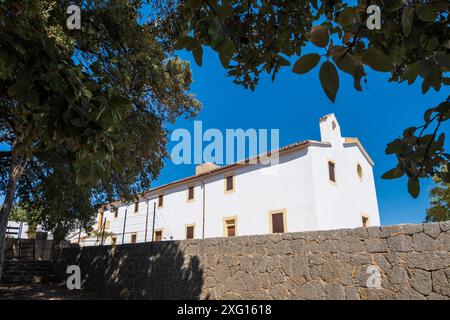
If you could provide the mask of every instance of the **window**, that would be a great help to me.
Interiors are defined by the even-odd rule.
[[[234,176],[232,175],[230,175],[225,178],[225,192],[229,192],[234,191]]]
[[[236,236],[236,218],[225,218],[224,221],[224,236],[229,237]]]
[[[191,185],[188,189],[188,201],[193,200],[194,198],[194,187],[192,186]]]
[[[359,164],[357,164],[357,168],[356,166],[358,176],[361,180],[363,176],[363,170],[361,165]]]
[[[368,216],[364,216],[363,214],[362,219],[362,226],[364,227],[368,227],[369,225],[369,218]]]
[[[158,198],[158,207],[163,207],[163,195],[159,195]]]
[[[117,207],[114,211],[114,218],[117,218],[118,216],[119,207],[118,209]]]
[[[284,208],[280,209],[270,210],[268,214],[269,222],[269,232],[274,233],[283,233],[288,231],[287,225],[286,222],[286,208]]]
[[[112,245],[116,245],[117,241],[117,238],[116,237],[112,237],[111,239],[111,243]]]
[[[276,213],[272,213],[271,216],[272,229],[272,233],[281,233],[285,232],[284,219],[284,214],[283,212],[280,212]]]
[[[186,227],[186,239],[194,239],[194,225],[189,225],[187,226]]]
[[[139,208],[139,202],[135,202],[134,211],[134,212],[138,212]]]
[[[137,241],[137,235],[138,234],[134,233],[132,234],[131,235],[131,243],[136,243]]]
[[[154,236],[154,240],[157,241],[161,241],[162,239],[162,230],[156,230]]]
[[[336,128],[336,122],[334,121],[332,121],[332,129],[335,130]]]
[[[329,178],[330,181],[335,182],[336,182],[335,169],[335,163],[331,161],[328,161]]]

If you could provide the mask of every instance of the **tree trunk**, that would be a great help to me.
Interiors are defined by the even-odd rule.
[[[13,151],[11,158],[11,162],[9,178],[5,197],[4,202],[0,210],[0,281],[2,276],[4,256],[5,244],[6,231],[9,217],[12,209],[14,200],[14,196],[17,186],[19,179],[23,173],[26,164],[26,160],[24,156],[18,156]]]

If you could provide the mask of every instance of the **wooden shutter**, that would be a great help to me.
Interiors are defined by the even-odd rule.
[[[274,213],[276,214],[272,214],[272,232],[275,233],[283,233],[284,231],[284,224],[283,213]]]
[[[186,227],[186,238],[189,239],[193,239],[194,237],[194,228],[193,226],[190,226]]]
[[[136,234],[132,234],[131,237],[131,243],[136,243],[137,239],[137,235]]]
[[[235,236],[235,225],[228,225],[227,228],[227,234],[230,238],[230,236]]]
[[[194,199],[194,187],[189,187],[188,192],[188,200],[190,200]]]
[[[329,179],[334,182],[336,182],[335,173],[335,164],[333,162],[329,161],[328,163],[329,175]]]
[[[233,190],[233,176],[228,176],[226,179],[226,190],[228,191]]]
[[[155,231],[155,241],[161,241],[162,239],[162,231]]]
[[[139,208],[139,202],[135,202],[134,212],[138,212]]]
[[[163,195],[159,195],[158,200],[158,207],[162,207],[163,205]]]

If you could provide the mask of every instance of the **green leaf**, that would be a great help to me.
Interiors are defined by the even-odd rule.
[[[187,8],[195,9],[199,8],[202,2],[202,0],[186,0],[185,4]]]
[[[412,28],[413,21],[414,15],[414,7],[410,5],[406,5],[408,6],[405,6],[402,12],[401,22],[402,24],[402,29],[403,33],[407,38],[411,32]]]
[[[308,40],[314,44],[319,47],[326,47],[329,41],[329,35],[327,27],[323,25],[318,25],[320,26],[314,26],[311,31],[307,38]]]
[[[415,11],[417,15],[422,21],[429,22],[434,22],[435,20],[435,13],[428,5],[424,4],[419,4],[417,5],[416,6]]]
[[[188,36],[183,36],[179,38],[175,44],[174,47],[175,50],[180,50],[184,48],[190,43],[192,39]]]
[[[356,62],[352,54],[348,52],[347,53],[341,52],[340,53],[334,54],[332,56],[333,60],[339,69],[351,75],[355,75]]]
[[[447,55],[443,52],[436,52],[434,55],[434,61],[439,65],[450,69],[450,54],[447,54]]]
[[[320,59],[320,55],[319,55],[315,53],[311,53],[303,56],[296,61],[293,67],[293,72],[298,74],[302,74],[306,73],[312,69],[319,63]]]
[[[382,179],[394,179],[399,178],[404,175],[404,173],[400,168],[396,167],[386,172],[382,175]]]
[[[387,12],[391,12],[395,11],[399,9],[403,6],[403,0],[384,0],[385,7]]]
[[[336,94],[339,88],[339,77],[336,69],[334,65],[329,61],[325,61],[321,66],[319,74],[320,81],[323,88],[328,98],[333,102],[335,102]]]
[[[417,177],[410,177],[408,180],[408,191],[411,195],[412,197],[417,198],[420,192],[420,185],[419,181]]]
[[[202,65],[202,62],[203,50],[201,45],[193,49],[193,55],[196,63],[200,66]]]
[[[356,12],[355,8],[349,7],[347,7],[339,13],[338,23],[342,25],[342,26],[346,26],[352,24],[355,16],[355,12]]]
[[[374,47],[371,47],[365,51],[361,56],[361,61],[373,69],[377,71],[383,72],[387,72],[392,71],[394,67],[393,66],[391,59],[382,52]]]
[[[222,64],[224,68],[228,68],[229,67],[229,63],[235,52],[236,51],[236,47],[233,41],[229,39],[228,39],[218,47],[219,57]]]

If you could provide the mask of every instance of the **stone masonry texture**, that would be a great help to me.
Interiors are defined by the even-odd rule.
[[[450,299],[450,221],[437,223],[389,226],[253,236],[245,236],[199,240],[169,241],[111,246],[62,248],[55,256],[55,265],[62,279],[67,278],[66,269],[68,265],[80,265],[83,289],[114,298],[147,299],[357,299]],[[378,285],[372,275],[380,274]]]

